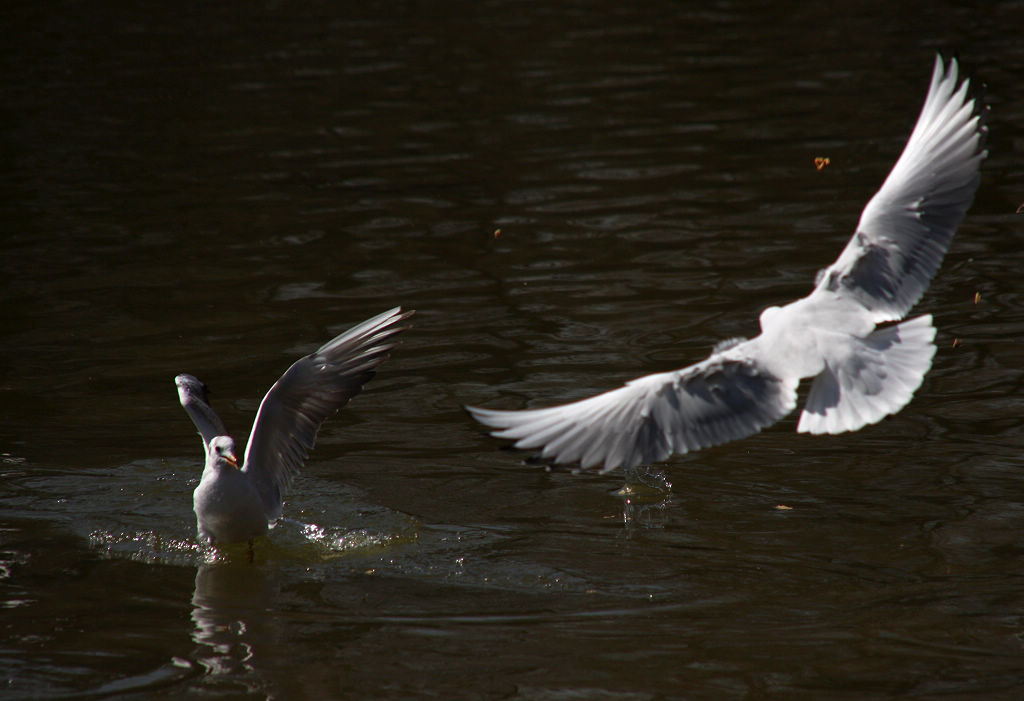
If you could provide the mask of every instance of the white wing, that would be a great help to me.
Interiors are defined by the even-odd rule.
[[[840,354],[826,354],[826,368],[814,379],[797,428],[798,432],[834,434],[857,430],[866,425],[875,423],[901,410],[912,398],[930,367],[936,348],[933,341],[936,332],[930,314],[896,324],[880,327],[864,338],[850,337],[844,352]]]
[[[190,417],[202,438],[205,454],[209,459],[210,443],[214,437],[228,434],[223,422],[209,403],[208,396],[209,391],[205,384],[195,377],[188,374],[181,374],[175,377],[175,383],[178,389],[179,401]]]
[[[408,327],[396,324],[412,315],[412,311],[403,313],[396,307],[361,324],[340,335],[309,355],[295,362],[273,386],[261,402],[246,449],[243,468],[259,491],[269,519],[278,518],[283,495],[314,445],[317,433],[324,420],[347,403],[375,374],[375,369],[394,345],[393,338]]]
[[[680,454],[749,436],[776,422],[795,408],[797,378],[781,379],[771,374],[743,352],[754,342],[747,342],[720,353],[713,353],[707,360],[681,370],[645,376],[629,382],[624,387],[569,404],[534,410],[504,411],[466,407],[476,420],[496,430],[494,437],[516,439],[515,448],[541,449],[540,457],[562,463],[579,462],[584,469],[600,465],[600,473],[662,460],[674,453]]]
[[[947,69],[937,55],[929,91],[913,132],[901,155],[882,186],[864,208],[856,232],[835,263],[820,274],[816,291],[827,291],[852,297],[872,312],[875,323],[901,319],[921,297],[936,272],[958,226],[972,202],[979,183],[979,165],[988,153],[982,147],[987,130],[983,123],[985,109],[978,98],[970,95],[970,80],[958,84],[957,60],[951,60]]]

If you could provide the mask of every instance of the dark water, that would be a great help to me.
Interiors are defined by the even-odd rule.
[[[1024,3],[995,2],[973,11],[952,3],[520,3],[496,0],[476,3],[7,3],[0,57],[3,150],[0,359],[0,666],[3,698],[277,698],[756,699],[1021,698],[1024,694],[1024,313],[1021,286],[1024,186]],[[797,436],[793,418],[745,441],[672,460],[644,478],[653,486],[622,495],[623,477],[548,473],[484,435],[459,408],[465,403],[515,408],[572,399],[702,358],[717,339],[754,333],[761,308],[806,294],[817,270],[833,260],[910,132],[938,49],[956,50],[987,84],[993,124],[981,192],[918,312],[936,315],[939,351],[925,384],[901,414],[851,436]],[[247,564],[244,552],[202,550],[195,541],[191,497],[201,469],[201,446],[176,398],[172,376],[186,370],[206,380],[230,428],[243,439],[262,394],[292,360],[348,326],[397,304],[417,309],[416,324],[367,390],[326,426],[279,524]]]

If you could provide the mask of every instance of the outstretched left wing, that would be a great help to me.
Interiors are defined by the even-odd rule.
[[[778,378],[745,353],[743,347],[756,348],[753,342],[747,342],[684,369],[640,377],[617,389],[569,404],[531,410],[507,411],[465,407],[477,421],[496,429],[494,437],[514,439],[516,448],[541,449],[540,457],[562,463],[578,462],[585,469],[597,466],[602,474],[621,466],[627,468],[662,460],[673,454],[680,454],[746,437],[770,426],[794,409],[799,378]]]
[[[394,346],[394,337],[408,327],[398,324],[413,314],[396,307],[353,328],[327,343],[315,352],[296,361],[273,386],[261,402],[246,449],[243,468],[259,491],[268,517],[271,521],[280,515],[283,495],[314,445],[317,433],[324,420],[345,405],[375,374],[375,369]]]

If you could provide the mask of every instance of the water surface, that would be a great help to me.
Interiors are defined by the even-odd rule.
[[[287,698],[756,699],[1019,698],[1024,691],[1024,482],[1022,408],[1024,318],[1020,288],[1024,131],[1019,2],[992,3],[976,13],[950,3],[901,5],[518,3],[495,0],[477,3],[231,3],[199,8],[98,2],[13,3],[0,56],[4,148],[0,386],[0,596],[5,608],[0,664],[3,698]],[[807,293],[816,271],[834,259],[910,133],[938,49],[955,49],[987,84],[993,124],[981,192],[918,312],[936,316],[939,351],[922,389],[900,415],[849,436],[798,436],[794,417],[745,441],[673,459],[643,477],[650,486],[623,494],[624,477],[548,472],[481,433],[460,407],[467,403],[516,409],[573,399],[701,359],[718,339],[756,333],[760,309]],[[243,441],[261,396],[292,361],[350,325],[398,304],[418,310],[413,328],[364,393],[326,425],[277,527],[248,561],[244,549],[209,550],[195,542],[191,495],[201,472],[201,445],[174,394],[173,375],[186,371],[205,379],[228,426]]]

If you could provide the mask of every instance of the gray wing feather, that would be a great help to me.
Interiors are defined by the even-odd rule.
[[[660,461],[674,453],[680,454],[749,436],[776,422],[795,408],[797,380],[781,380],[758,365],[755,361],[732,353],[730,358],[715,354],[703,362],[685,369],[642,377],[627,383],[624,387],[569,404],[534,410],[505,411],[466,407],[476,420],[496,430],[493,436],[516,440],[515,448],[541,449],[540,457],[558,463],[579,463],[583,469],[596,467],[601,472]]]
[[[186,410],[202,439],[206,456],[209,457],[209,443],[215,436],[228,435],[225,425],[209,403],[208,396],[208,389],[204,383],[194,376],[187,374],[179,374],[175,379],[181,405]]]
[[[325,344],[315,352],[296,361],[273,386],[262,401],[247,445],[243,468],[259,491],[269,519],[277,518],[280,514],[283,495],[302,466],[314,444],[318,431],[324,420],[346,404],[375,374],[375,369],[394,345],[394,337],[408,327],[397,324],[413,314],[396,307],[349,330]]]
[[[971,96],[970,80],[965,79],[958,85],[958,66],[955,59],[946,67],[937,55],[929,91],[913,131],[901,155],[882,186],[864,208],[856,232],[837,260],[820,275],[817,289],[848,294],[874,313],[875,322],[901,319],[922,296],[940,265],[957,227],[972,202],[980,180],[979,167],[987,152],[982,148],[987,129],[984,124],[985,109],[979,97]]]

